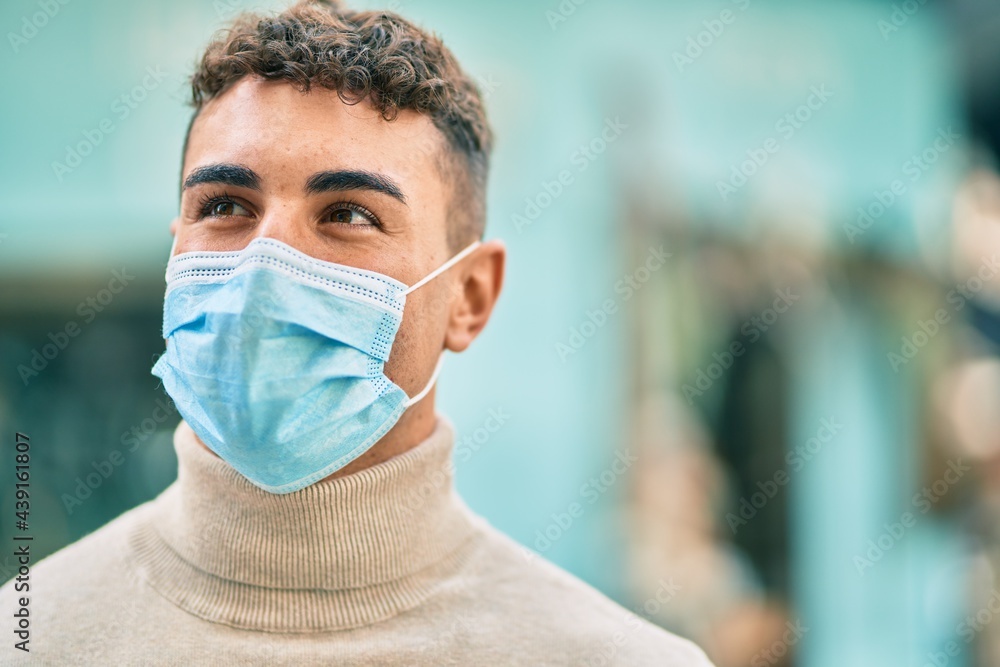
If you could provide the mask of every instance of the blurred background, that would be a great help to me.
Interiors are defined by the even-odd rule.
[[[561,565],[642,616],[700,643],[718,666],[1000,665],[1000,319],[1000,6],[991,0],[819,1],[529,0],[469,3],[456,0],[392,0],[385,6],[437,31],[481,84],[498,139],[491,181],[488,236],[505,239],[511,253],[506,289],[490,327],[469,353],[448,358],[439,390],[440,407],[457,425],[458,488],[471,506],[529,549]],[[162,491],[177,475],[171,435],[179,417],[149,370],[163,346],[159,333],[170,220],[176,214],[182,137],[190,114],[185,80],[208,37],[243,10],[283,6],[249,0],[8,0],[0,6],[0,370],[0,426],[8,471],[15,430],[31,435],[36,554],[49,554]],[[13,533],[13,474],[0,474],[0,542]],[[13,559],[0,556],[0,582],[14,575]]]

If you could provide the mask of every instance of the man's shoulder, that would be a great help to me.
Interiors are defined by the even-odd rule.
[[[25,573],[19,562],[7,570],[13,577],[0,587],[0,610],[18,610],[24,617],[27,652],[12,650],[3,652],[0,665],[29,663],[36,664],[100,664],[82,656],[108,655],[120,644],[108,641],[107,637],[120,637],[139,618],[140,584],[136,573],[129,563],[129,543],[132,529],[147,513],[149,502],[126,512],[95,531],[39,561],[32,554]],[[121,650],[131,650],[128,645]]]
[[[694,643],[664,630],[618,604],[585,582],[484,523],[483,528],[487,543],[484,567],[480,575],[496,593],[494,613],[503,614],[505,625],[544,638],[551,648],[564,650],[574,656],[573,664],[616,665],[655,665],[665,667],[711,667],[710,661]]]
[[[84,605],[93,605],[95,590],[109,591],[120,587],[128,581],[127,568],[128,543],[132,527],[139,521],[148,509],[149,502],[125,512],[96,530],[42,559],[36,561],[34,555],[30,556],[29,572],[27,576],[27,584],[32,596],[42,599],[50,595],[59,601],[59,606],[64,609],[72,607],[76,601]],[[11,562],[13,566],[7,570],[12,578],[0,587],[0,601],[19,597],[23,591],[16,588],[19,564]]]

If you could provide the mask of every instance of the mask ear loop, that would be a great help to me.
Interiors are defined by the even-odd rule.
[[[422,400],[433,387],[435,384],[442,367],[444,358],[444,352],[442,351],[431,377],[426,386],[416,395],[408,399],[406,406],[407,408],[412,406]]]
[[[458,253],[446,262],[420,280],[416,283],[406,289],[403,294],[409,294],[438,276],[459,262],[481,245],[481,241],[477,240]]]
[[[403,293],[405,295],[417,289],[443,273],[463,259],[481,245],[480,241],[476,240],[449,260],[423,278],[413,285],[407,288]],[[409,398],[406,404],[407,408],[417,403],[425,397],[435,384],[442,367],[444,358],[444,351],[442,351],[431,377],[426,385],[419,393],[414,396]]]

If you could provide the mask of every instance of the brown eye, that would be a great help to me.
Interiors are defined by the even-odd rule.
[[[359,206],[351,204],[351,205],[340,204],[330,209],[328,220],[330,222],[353,226],[377,226],[378,224],[373,214]]]
[[[350,224],[355,214],[355,212],[349,209],[341,208],[342,209],[337,209],[332,212],[331,217],[333,222]]]
[[[201,213],[205,216],[216,217],[247,216],[251,216],[250,212],[244,207],[234,201],[227,199],[217,199],[209,201],[203,208]]]

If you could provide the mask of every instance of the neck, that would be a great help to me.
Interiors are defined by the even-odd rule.
[[[352,474],[346,474],[289,494],[272,494],[257,488],[226,463],[200,446],[193,432],[183,421],[174,434],[179,463],[178,480],[154,502],[148,518],[130,537],[139,572],[152,587],[173,603],[202,618],[242,628],[282,632],[297,632],[339,629],[375,622],[415,607],[432,594],[441,579],[462,565],[474,549],[475,521],[453,490],[451,456],[454,435],[449,423],[439,417],[430,436],[402,454]]]

